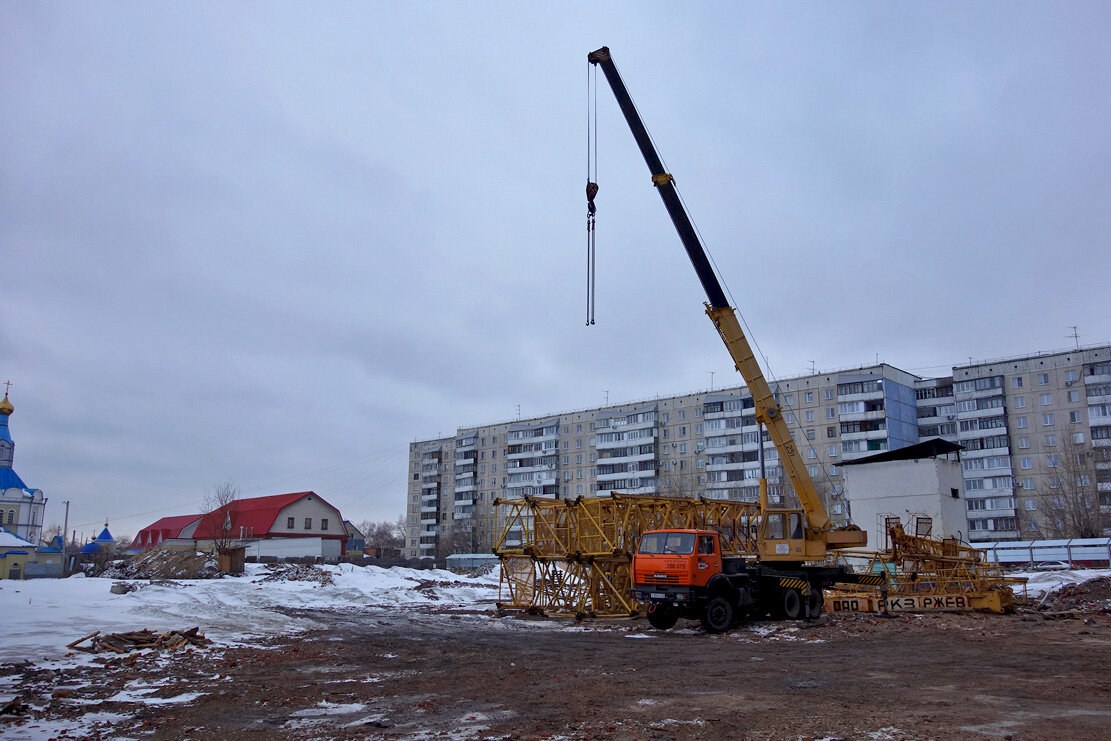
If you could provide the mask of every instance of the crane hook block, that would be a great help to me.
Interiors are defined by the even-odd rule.
[[[586,194],[588,202],[588,212],[591,216],[596,213],[596,206],[594,200],[598,192],[599,188],[598,184],[593,182],[588,181],[586,188]]]
[[[652,174],[652,181],[654,186],[659,187],[667,184],[673,182],[673,177],[670,173]]]

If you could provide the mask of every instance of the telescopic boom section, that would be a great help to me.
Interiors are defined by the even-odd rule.
[[[622,111],[652,175],[652,182],[657,188],[708,298],[706,310],[753,396],[757,421],[765,426],[779,454],[784,471],[803,507],[811,530],[826,533],[832,525],[779,408],[732,308],[729,304],[675,188],[672,175],[666,172],[627,90],[612,60],[607,46],[588,54],[588,61],[601,67]]]

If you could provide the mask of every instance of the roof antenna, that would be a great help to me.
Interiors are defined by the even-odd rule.
[[[1080,350],[1079,337],[1077,330],[1078,328],[1075,324],[1070,327],[1072,329],[1072,333],[1070,336],[1074,339],[1075,345],[1076,350]]]

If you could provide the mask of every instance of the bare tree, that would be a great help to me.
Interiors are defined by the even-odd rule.
[[[1103,530],[1099,493],[1097,489],[1097,472],[1092,448],[1067,435],[1056,445],[1047,445],[1043,473],[1032,498],[1036,509],[1027,513],[1037,524],[1040,531],[1052,538],[1091,538],[1100,536]]]
[[[115,538],[116,548],[116,554],[122,554],[129,550],[132,544],[132,538],[129,536],[119,536]]]
[[[206,492],[203,501],[203,509],[204,513],[201,525],[198,529],[210,534],[215,548],[218,553],[222,553],[231,548],[233,543],[237,540],[234,518],[231,505],[239,498],[239,490],[229,478],[221,484]]]
[[[54,523],[43,528],[41,539],[45,542],[49,543],[56,537],[64,535],[62,531],[62,524]]]
[[[356,525],[364,535],[366,547],[374,547],[386,549],[400,549],[404,547],[405,519],[403,515],[396,521],[379,521],[363,520]]]
[[[454,521],[450,548],[452,553],[488,553],[493,550],[495,537],[493,516],[484,516],[476,511],[473,518]]]

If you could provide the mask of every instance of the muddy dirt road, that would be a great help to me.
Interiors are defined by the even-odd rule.
[[[494,617],[478,613],[309,613],[328,628],[262,647],[111,660],[107,666],[52,672],[32,667],[4,667],[9,682],[16,682],[30,710],[6,720],[7,735],[25,730],[27,737],[82,737],[74,733],[59,734],[49,721],[77,717],[91,709],[117,714],[113,724],[85,723],[87,737],[177,739],[695,739],[802,739],[1111,738],[1111,678],[1107,673],[1111,628],[1108,615],[1049,621],[1039,616],[931,615],[890,618],[833,615],[816,624],[758,623],[718,637],[704,634],[691,622],[663,634],[643,622],[587,623]]]

